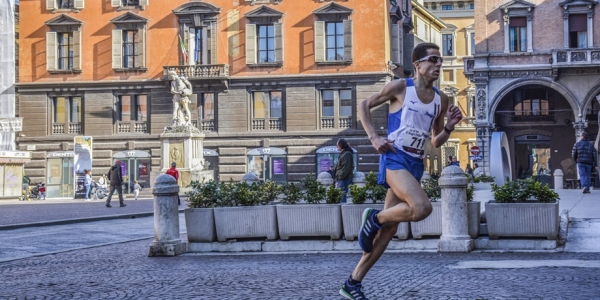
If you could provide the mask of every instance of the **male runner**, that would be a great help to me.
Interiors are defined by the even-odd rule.
[[[345,281],[339,293],[347,299],[367,299],[362,291],[362,279],[383,253],[395,233],[400,222],[415,222],[425,219],[432,211],[431,203],[419,183],[424,170],[423,157],[427,140],[431,139],[431,143],[437,148],[447,141],[456,124],[463,118],[459,108],[448,104],[448,97],[433,87],[433,83],[439,78],[441,65],[443,61],[437,45],[430,43],[423,43],[416,46],[412,54],[412,58],[415,71],[415,78],[393,80],[380,91],[360,103],[358,109],[361,122],[374,148],[380,153],[379,182],[388,188],[383,211],[368,209],[364,210],[362,225],[359,235],[359,243],[364,252],[360,261],[349,278]],[[370,109],[378,106],[390,100],[388,123],[388,137],[380,137],[376,132],[371,120]],[[448,118],[444,126],[444,116]]]

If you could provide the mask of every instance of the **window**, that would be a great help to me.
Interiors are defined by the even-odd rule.
[[[517,121],[521,120],[522,121],[544,120],[549,121],[553,120],[553,116],[551,114],[553,93],[541,88],[531,88],[529,89],[521,89],[514,91],[513,99],[514,103],[514,115],[513,120]]]
[[[74,9],[76,10],[85,8],[84,7],[84,0],[47,0],[46,3],[46,8],[47,10],[66,9]]]
[[[283,27],[281,21],[283,13],[266,6],[262,6],[244,15],[249,21],[245,29],[246,39],[246,62],[249,67],[270,65],[274,67],[277,67],[283,64]]]
[[[509,23],[509,38],[510,52],[527,52],[527,34],[526,32],[527,28],[527,24],[526,17],[511,17]]]
[[[453,35],[451,34],[443,34],[442,37],[443,48],[442,51],[443,51],[442,55],[445,56],[453,56]]]
[[[122,32],[123,36],[123,65],[122,63],[123,68],[135,68],[140,67],[140,63],[139,59],[140,57],[139,52],[140,54],[139,35],[138,30],[128,30]]]
[[[266,92],[260,91],[252,92],[252,130],[283,130],[283,114],[282,91],[272,91]]]
[[[454,74],[454,70],[452,69],[444,69],[446,70],[442,70],[442,75],[443,73],[442,80],[445,82],[453,82],[455,81]]]
[[[344,60],[344,30],[342,22],[326,22],[326,59],[330,61],[337,60]]]
[[[453,5],[451,4],[443,4],[442,6],[442,10],[453,10]]]
[[[469,9],[474,9],[474,3],[469,3]]]
[[[147,6],[149,1],[147,0],[111,0],[111,6],[114,7],[126,7]]]
[[[325,89],[321,91],[321,129],[330,129],[353,128],[353,122],[354,100],[352,89]]]
[[[318,64],[344,64],[351,63],[353,59],[353,50],[352,21],[350,17],[352,10],[341,5],[332,2],[312,12],[319,18],[314,23],[314,40],[315,62]]]
[[[69,8],[73,8],[73,0],[56,0],[57,8],[62,9]]]
[[[274,27],[271,23],[270,25],[257,25],[258,33],[258,63],[273,63],[275,58],[274,59],[275,54],[274,45]]]
[[[190,107],[192,118],[192,123],[202,131],[215,131],[215,127],[216,101],[214,93],[202,93],[196,94],[190,97],[191,102]]]
[[[110,21],[118,28],[112,31],[112,66],[115,71],[119,72],[135,70],[146,71],[146,27],[147,19],[130,12],[128,12]]]
[[[148,133],[148,106],[147,95],[119,95],[116,105],[117,133]]]
[[[46,68],[49,73],[77,73],[81,72],[81,34],[80,27],[82,23],[78,20],[63,14],[52,19],[46,23],[50,28],[49,32],[46,32]],[[78,25],[71,25],[73,24],[80,24]]]
[[[587,48],[587,14],[574,14],[569,16],[569,48]]]
[[[212,52],[213,50],[211,46],[212,40],[212,26],[204,26],[200,27],[193,27],[189,28],[188,50],[191,55],[190,60],[191,64],[202,65],[211,64]]]
[[[52,134],[77,134],[81,133],[82,111],[82,101],[81,97],[54,97],[52,100]]]
[[[138,6],[140,5],[140,1],[138,0],[121,0],[121,6]]]
[[[475,53],[475,33],[473,32],[474,33],[470,33],[470,42],[471,44],[470,55],[474,55]]]
[[[58,50],[57,48],[58,58],[58,70],[72,70],[73,68],[74,51],[73,50],[73,32],[65,32],[63,33],[57,33],[57,44]]]

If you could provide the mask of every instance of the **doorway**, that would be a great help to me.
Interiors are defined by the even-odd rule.
[[[543,135],[522,135],[515,138],[515,174],[517,179],[525,179],[531,177],[543,184],[547,184],[553,189],[552,170],[552,166],[550,160],[551,156],[550,137]]]
[[[262,181],[271,180],[280,183],[287,183],[287,154],[284,150],[277,148],[257,148],[247,152],[248,164],[248,172],[253,173]]]
[[[121,162],[121,172],[123,179],[123,193],[133,193],[133,188],[134,182],[136,179],[142,188],[146,188],[150,187],[151,155],[146,152],[138,150],[131,150],[117,153],[113,157],[113,161],[120,160]]]
[[[73,167],[74,163],[73,153],[64,153],[49,153],[48,155],[46,172],[47,171],[46,178],[47,198],[66,197],[73,197],[74,193],[74,171]]]

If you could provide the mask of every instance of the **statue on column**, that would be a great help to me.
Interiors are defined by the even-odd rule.
[[[189,97],[192,95],[192,87],[190,82],[184,77],[179,77],[173,69],[168,72],[168,78],[171,82],[170,83],[171,88],[170,91],[173,95],[173,117],[172,126],[186,126],[191,125],[191,114],[189,110],[189,105],[191,101]]]

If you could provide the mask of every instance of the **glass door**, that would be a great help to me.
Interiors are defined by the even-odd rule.
[[[136,171],[134,180],[137,180],[141,187],[145,188],[150,186],[150,180],[149,178],[151,163],[150,159],[136,159],[136,167],[137,173]]]
[[[62,158],[62,182],[61,186],[60,197],[72,197],[74,194],[74,179],[73,158]]]

